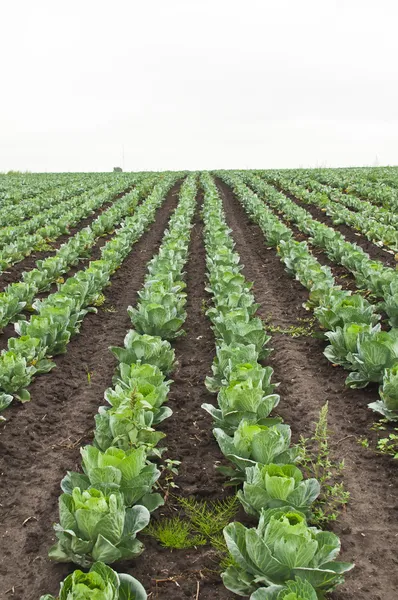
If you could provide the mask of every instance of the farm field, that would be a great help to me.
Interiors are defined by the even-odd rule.
[[[0,600],[50,600],[54,598],[68,599],[129,600],[160,599],[229,600],[243,596],[255,600],[380,600],[397,596],[398,315],[398,167],[340,169],[0,175]]]

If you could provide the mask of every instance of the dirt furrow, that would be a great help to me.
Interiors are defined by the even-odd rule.
[[[32,401],[22,406],[16,403],[7,410],[7,423],[2,427],[0,437],[0,487],[1,509],[0,520],[2,524],[1,545],[3,549],[0,566],[1,584],[0,599],[35,600],[46,592],[57,592],[62,579],[74,566],[52,564],[47,557],[47,552],[54,539],[52,524],[58,517],[57,503],[60,492],[60,482],[66,471],[75,469],[79,463],[79,447],[91,440],[95,413],[103,401],[103,392],[111,383],[116,361],[107,348],[112,345],[122,345],[124,336],[131,325],[127,310],[128,305],[135,304],[138,290],[142,287],[147,263],[159,247],[168,220],[177,203],[179,184],[176,184],[169,193],[163,206],[158,210],[156,221],[134,246],[131,253],[111,279],[111,286],[105,290],[106,304],[97,315],[88,315],[82,324],[81,331],[69,345],[66,355],[56,358],[57,367],[50,374],[41,376],[30,387]]]
[[[215,352],[214,337],[204,310],[204,301],[209,297],[205,291],[205,255],[202,232],[203,225],[200,219],[199,210],[202,199],[200,194],[192,231],[189,258],[186,269],[187,297],[187,319],[184,326],[187,335],[178,339],[174,344],[178,366],[172,377],[173,381],[168,404],[173,409],[173,415],[161,424],[161,430],[168,434],[164,444],[169,448],[165,457],[181,461],[179,472],[174,481],[178,487],[174,492],[183,497],[194,496],[198,500],[215,500],[226,496],[223,487],[225,479],[215,471],[214,465],[221,460],[221,453],[213,436],[211,417],[200,407],[203,402],[215,402],[215,397],[208,393],[204,385],[205,376],[210,373],[210,368]],[[137,577],[156,600],[196,598],[198,580],[201,600],[229,600],[232,594],[226,590],[216,572],[218,565],[217,556],[209,545],[186,550],[174,550],[164,549],[151,538],[145,536],[144,541],[146,547],[142,556],[127,571]],[[163,508],[158,511],[155,518],[176,516],[179,510],[179,504],[171,497]],[[120,570],[126,570],[125,565],[120,564]]]
[[[342,559],[356,562],[356,568],[347,578],[346,583],[332,595],[335,600],[352,600],[365,597],[370,600],[395,597],[398,584],[396,546],[398,534],[397,511],[397,468],[393,461],[365,450],[358,444],[358,436],[369,435],[368,428],[373,422],[372,414],[366,404],[376,398],[376,389],[350,390],[344,384],[346,373],[341,368],[334,368],[323,356],[324,342],[310,337],[293,338],[287,335],[274,334],[271,344],[274,350],[268,361],[275,371],[275,380],[281,382],[279,389],[281,400],[278,411],[292,427],[295,440],[310,433],[312,424],[325,402],[329,401],[329,426],[333,434],[331,440],[336,459],[345,459],[344,482],[351,495],[350,503],[332,528],[342,539]],[[229,224],[232,228],[237,250],[245,266],[244,275],[254,282],[255,299],[262,304],[258,314],[264,318],[271,315],[273,326],[294,324],[304,315],[302,303],[309,296],[300,284],[288,277],[274,249],[267,249],[261,229],[249,222],[243,209],[229,188],[220,182]]]

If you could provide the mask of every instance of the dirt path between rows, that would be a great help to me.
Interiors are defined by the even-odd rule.
[[[58,592],[60,582],[74,565],[59,565],[48,561],[47,552],[54,540],[52,524],[58,520],[58,497],[60,493],[60,482],[66,471],[76,469],[79,464],[79,447],[91,441],[95,414],[99,406],[103,404],[103,392],[111,384],[116,362],[108,347],[123,344],[123,339],[131,324],[126,308],[136,303],[138,290],[142,287],[148,261],[157,251],[169,218],[177,204],[179,184],[175,184],[157,214],[156,221],[134,246],[131,253],[111,279],[112,286],[105,290],[107,312],[100,310],[97,315],[88,315],[84,320],[80,333],[70,343],[66,354],[56,358],[57,368],[47,375],[41,375],[30,387],[32,401],[22,406],[16,402],[7,411],[7,423],[0,430],[0,452],[1,544],[2,549],[0,568],[1,583],[0,600],[37,600],[41,594]],[[87,372],[91,373],[91,384],[88,380]]]
[[[271,345],[275,350],[268,359],[275,372],[275,381],[281,381],[279,389],[281,400],[278,411],[292,427],[295,440],[301,435],[308,435],[322,405],[329,401],[329,426],[333,434],[331,442],[335,450],[335,459],[345,459],[344,482],[351,495],[350,504],[332,528],[342,538],[342,560],[355,561],[356,567],[344,584],[331,596],[336,600],[380,600],[395,597],[398,584],[396,545],[398,534],[397,509],[397,467],[392,460],[374,454],[362,448],[357,442],[358,436],[369,435],[368,428],[373,422],[372,412],[365,405],[376,398],[376,389],[350,390],[344,384],[346,373],[341,368],[333,368],[322,354],[325,343],[312,337],[293,338],[287,335],[274,334]],[[253,290],[256,300],[262,304],[258,314],[264,318],[272,314],[272,324],[284,326],[297,323],[297,319],[307,315],[301,305],[309,296],[299,283],[289,278],[274,249],[267,249],[262,232],[256,225],[250,223],[243,209],[229,188],[219,181],[223,195],[228,224],[232,228],[237,250],[245,267],[244,274],[255,283]]]
[[[212,433],[212,418],[200,407],[203,402],[215,402],[215,396],[207,392],[204,383],[205,376],[210,373],[210,368],[215,352],[215,343],[209,320],[204,314],[203,301],[209,297],[205,290],[205,253],[203,241],[203,226],[199,214],[202,197],[199,193],[198,204],[191,236],[189,259],[186,266],[187,300],[187,319],[184,326],[186,334],[173,344],[179,366],[172,376],[173,382],[168,404],[173,409],[173,415],[161,424],[160,429],[167,434],[165,445],[169,448],[165,457],[181,461],[178,475],[174,480],[178,487],[175,492],[179,496],[193,496],[198,500],[217,500],[227,495],[223,487],[225,479],[215,471],[214,465],[223,458]],[[214,551],[209,545],[186,550],[171,550],[162,548],[153,538],[144,537],[145,551],[128,572],[137,577],[155,600],[178,600],[195,599],[199,584],[200,600],[231,599],[231,594],[223,585],[217,573],[218,561]],[[172,517],[182,512],[179,504],[171,497],[163,508],[156,513],[155,518]],[[121,562],[119,570],[127,570]],[[228,493],[234,493],[229,487]]]

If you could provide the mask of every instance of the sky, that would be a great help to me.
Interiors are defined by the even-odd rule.
[[[0,170],[61,171],[110,171],[117,165],[128,171],[235,168],[276,168],[353,166],[398,164],[398,38],[396,31],[398,6],[395,0],[202,0],[198,2],[190,0],[71,0],[62,3],[51,0],[20,0],[1,5]]]

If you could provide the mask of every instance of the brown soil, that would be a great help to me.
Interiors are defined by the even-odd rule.
[[[52,248],[51,250],[34,252],[19,262],[15,264],[7,271],[3,272],[0,276],[0,291],[3,291],[5,287],[11,283],[18,282],[21,278],[22,273],[35,268],[37,260],[43,260],[55,254],[62,244],[68,242],[71,237],[89,225],[105,210],[117,200],[129,192],[132,188],[127,188],[126,190],[118,194],[110,201],[105,203],[90,215],[80,221],[76,226],[69,228],[69,233],[63,234],[50,244]]]
[[[360,436],[372,437],[369,428],[373,422],[373,414],[367,407],[367,403],[376,399],[376,389],[350,390],[344,384],[346,373],[342,368],[334,368],[323,356],[324,342],[310,337],[293,338],[286,335],[274,334],[272,340],[274,351],[269,358],[269,364],[275,369],[275,380],[281,382],[278,392],[282,396],[278,411],[292,427],[295,440],[301,435],[307,436],[311,432],[312,422],[316,420],[320,409],[325,402],[329,401],[329,425],[333,434],[331,442],[336,460],[345,459],[344,483],[351,495],[350,503],[332,528],[342,539],[342,560],[356,562],[356,569],[347,576],[346,583],[331,596],[336,600],[355,600],[362,598],[377,600],[395,597],[398,584],[396,542],[398,534],[397,511],[397,465],[387,457],[379,456],[361,447],[357,442]],[[223,193],[229,224],[233,230],[239,253],[245,266],[244,273],[253,282],[256,300],[261,303],[260,316],[272,315],[273,326],[295,324],[303,314],[302,302],[309,297],[301,285],[288,277],[273,249],[267,249],[262,232],[256,225],[249,223],[244,211],[232,193],[224,184],[220,184]]]
[[[32,401],[22,406],[16,402],[7,410],[7,421],[0,431],[0,485],[2,533],[1,580],[0,599],[37,600],[40,594],[57,592],[61,581],[71,569],[71,565],[56,565],[47,560],[47,552],[54,539],[52,524],[57,521],[57,503],[60,492],[60,482],[66,471],[77,469],[79,462],[79,447],[91,440],[95,413],[103,401],[104,390],[110,386],[116,361],[107,348],[112,345],[122,345],[123,339],[131,324],[126,307],[135,304],[137,291],[141,288],[146,270],[146,265],[159,246],[170,214],[177,204],[178,184],[169,193],[165,202],[158,212],[156,221],[133,248],[132,252],[112,278],[111,285],[105,292],[107,300],[105,307],[113,312],[100,311],[97,315],[88,315],[83,322],[80,334],[72,340],[65,355],[56,358],[57,368],[47,375],[40,376],[30,387]],[[88,382],[87,372],[91,372],[91,383]]]

